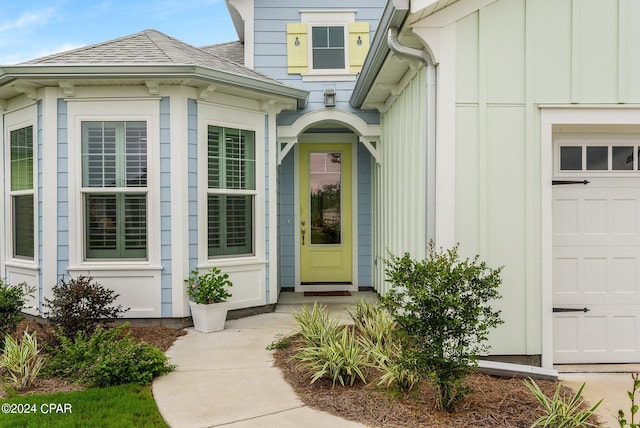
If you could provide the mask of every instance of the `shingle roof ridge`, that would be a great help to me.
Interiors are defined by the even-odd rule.
[[[154,30],[144,30],[139,32],[119,37],[105,41],[65,51],[59,52],[41,57],[36,58],[20,63],[19,65],[35,64],[43,62],[49,62],[53,59],[78,53],[87,51],[91,49],[95,49],[100,47],[118,43],[144,35],[148,37],[146,33],[148,31],[156,31]]]
[[[103,42],[49,55],[21,63],[20,66],[37,65],[81,65],[85,64],[96,65],[137,65],[141,64],[152,65],[160,65],[167,64],[176,65],[199,66],[214,70],[256,79],[282,86],[287,86],[278,80],[226,58],[187,43],[154,29],[149,29]],[[143,38],[156,48],[151,51],[147,52],[147,61],[143,52],[131,50],[132,45],[126,46],[128,49],[108,51],[108,46],[133,40],[137,38]],[[107,47],[105,52],[97,51],[95,55],[90,50]],[[106,54],[112,54],[108,59]]]

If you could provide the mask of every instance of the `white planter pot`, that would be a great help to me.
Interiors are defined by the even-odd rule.
[[[189,301],[194,327],[196,330],[207,333],[223,330],[229,305],[225,302],[212,304],[199,304],[192,301]]]

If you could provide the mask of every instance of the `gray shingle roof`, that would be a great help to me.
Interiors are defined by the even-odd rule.
[[[67,66],[88,65],[182,65],[199,66],[226,73],[237,75],[264,82],[285,86],[281,82],[247,68],[240,64],[203,49],[193,46],[155,30],[146,30],[141,32],[109,41],[43,57],[22,63],[19,65],[62,65]]]
[[[233,41],[224,43],[204,46],[201,47],[201,49],[206,51],[217,56],[228,59],[239,64],[244,65],[244,45],[239,41]]]

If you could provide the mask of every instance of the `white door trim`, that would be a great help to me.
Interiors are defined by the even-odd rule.
[[[552,260],[553,255],[552,204],[553,154],[553,125],[640,125],[640,106],[570,106],[540,106],[541,112],[541,253],[541,299],[542,321],[542,366],[546,368],[553,368],[553,283]]]

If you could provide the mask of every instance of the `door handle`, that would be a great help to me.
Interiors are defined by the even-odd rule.
[[[305,236],[306,232],[305,225],[305,220],[301,220],[301,229],[300,229],[302,245],[304,246],[305,244]]]
[[[590,311],[590,309],[586,308],[553,308],[552,312],[557,313],[576,312],[583,312],[585,313]]]

